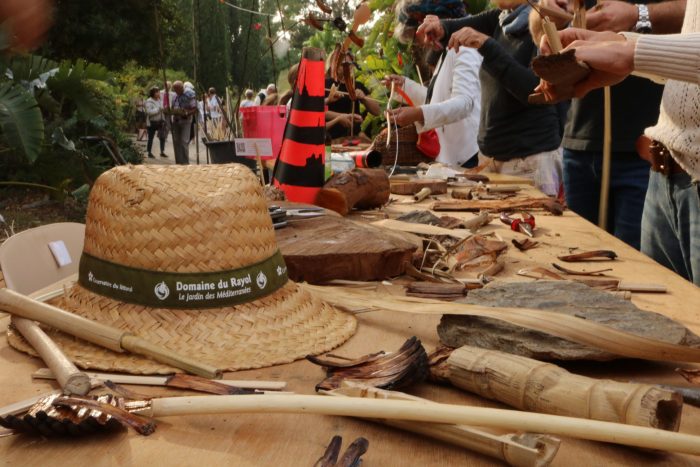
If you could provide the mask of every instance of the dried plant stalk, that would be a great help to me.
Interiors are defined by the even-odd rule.
[[[596,347],[624,357],[663,361],[700,362],[700,348],[681,346],[647,338],[624,332],[598,323],[572,316],[541,310],[518,308],[491,307],[468,304],[450,303],[414,297],[384,296],[365,290],[358,291],[349,288],[325,286],[315,286],[303,285],[324,300],[346,310],[363,309],[386,310],[404,313],[442,315],[482,316],[501,320],[517,325],[551,334],[566,339]]]
[[[611,380],[601,380],[573,374],[556,365],[498,351],[464,346],[454,350],[446,360],[431,369],[441,375],[446,376],[453,385],[487,398],[499,401],[522,410],[561,415],[678,431],[683,403],[682,397],[676,393],[650,384],[616,382]]]
[[[522,467],[543,467],[549,465],[558,451],[560,441],[556,438],[550,436],[530,433],[525,435],[511,433],[498,435],[474,427],[463,425],[428,424],[404,421],[381,419],[370,419],[373,421],[450,443],[503,461],[510,465]],[[428,403],[433,402],[400,392],[383,390],[360,384],[345,382],[340,388],[329,391],[321,391],[325,394],[338,397],[359,397],[371,399],[387,399],[413,401]]]

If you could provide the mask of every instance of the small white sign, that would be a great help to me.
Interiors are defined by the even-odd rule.
[[[234,138],[236,156],[241,156],[254,157],[259,156],[263,158],[277,157],[273,153],[271,139],[267,138]]]
[[[72,260],[69,252],[65,244],[62,240],[57,241],[53,241],[48,243],[50,249],[55,260],[59,267],[63,267],[71,264]]]

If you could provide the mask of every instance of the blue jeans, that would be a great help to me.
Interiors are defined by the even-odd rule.
[[[642,214],[649,178],[650,164],[640,158],[634,153],[613,153],[611,162],[610,195],[608,210],[607,230],[616,237],[637,249],[640,249],[640,235]],[[595,151],[578,151],[563,149],[563,178],[566,201],[570,209],[594,224],[598,223],[600,192],[602,173],[602,153]]]
[[[641,248],[643,252],[661,264],[673,270],[680,275],[700,286],[700,184],[691,182],[690,176],[684,173],[667,176],[652,171],[646,197],[642,222]]]

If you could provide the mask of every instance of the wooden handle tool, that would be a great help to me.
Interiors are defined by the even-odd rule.
[[[383,400],[346,397],[333,398],[314,395],[223,395],[184,397],[169,397],[152,399],[139,414],[156,417],[182,415],[194,415],[240,413],[299,413],[417,421],[425,423],[462,424],[565,436],[646,448],[700,455],[700,436],[657,429],[609,422],[510,410],[449,404],[398,400]]]
[[[415,422],[384,419],[370,419],[376,422],[447,442],[500,460],[512,466],[525,467],[544,467],[550,465],[559,448],[560,441],[555,437],[533,433],[521,434],[508,433],[504,434],[494,434],[472,426],[464,425],[420,423]],[[374,399],[387,399],[413,401],[427,403],[435,403],[431,401],[400,392],[384,390],[362,384],[344,381],[339,389],[327,391],[320,391],[324,394],[339,397],[356,397]]]
[[[221,378],[222,371],[212,366],[198,362],[189,357],[178,354],[169,349],[156,345],[126,331],[120,330],[76,315],[48,304],[42,303],[24,295],[7,289],[0,289],[0,309],[21,317],[47,324],[69,334],[120,353],[126,350],[152,358],[158,361],[200,376],[211,378]]]
[[[30,344],[54,374],[64,393],[70,395],[85,395],[91,390],[91,385],[89,376],[78,369],[68,358],[51,338],[33,321],[15,316],[12,316],[12,324]]]

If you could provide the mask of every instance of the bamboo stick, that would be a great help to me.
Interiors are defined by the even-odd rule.
[[[421,202],[431,194],[431,189],[428,187],[423,187],[419,192],[414,195],[413,196],[414,202],[417,203]]]
[[[492,400],[496,400],[521,410],[583,418],[678,431],[680,424],[683,401],[680,395],[649,384],[616,382],[611,380],[599,380],[569,373],[556,365],[498,351],[467,346],[453,350],[448,359],[433,367],[431,371],[440,378],[447,378],[453,385]]]
[[[141,338],[127,332],[82,317],[7,289],[0,289],[0,309],[21,317],[37,321],[51,326],[72,335],[117,352],[121,353],[126,350],[152,358],[157,361],[177,367],[201,376],[212,378],[221,376],[221,371],[213,366],[198,362],[191,358],[148,342]]]
[[[92,379],[102,381],[108,380],[118,384],[126,384],[156,386],[166,386],[169,376],[148,376],[93,372],[92,372],[85,373]],[[287,382],[281,381],[232,380],[220,379],[215,382],[244,389],[281,390],[286,388]],[[56,379],[50,368],[41,368],[33,373],[32,377],[38,379]]]
[[[605,230],[607,226],[610,181],[611,171],[612,148],[611,117],[611,91],[609,86],[604,87],[604,122],[603,145],[602,174],[599,205],[599,215],[598,224],[600,228]]]
[[[90,382],[90,378],[73,364],[51,338],[33,321],[15,316],[10,321],[21,334],[30,344],[56,376],[56,379],[65,394],[86,395],[89,391],[91,387]]]
[[[373,309],[416,314],[478,316],[494,318],[520,326],[544,332],[579,343],[594,346],[624,357],[663,361],[700,362],[700,348],[687,347],[651,339],[624,332],[607,326],[577,317],[540,310],[519,308],[492,307],[454,303],[447,303],[435,300],[412,297],[390,296],[381,296],[370,291],[330,286],[316,286],[305,284],[301,286],[308,289],[327,302],[350,311],[356,309],[369,310]]]
[[[551,463],[559,448],[560,442],[557,438],[545,435],[533,434],[520,434],[510,433],[501,435],[490,433],[474,427],[464,425],[430,424],[382,419],[368,419],[375,422],[420,434],[443,441],[504,461],[510,465],[522,467],[542,467],[547,466]],[[346,381],[340,388],[328,391],[320,391],[324,394],[339,397],[358,397],[383,400],[387,399],[413,401],[425,403],[434,403],[431,401],[396,391],[389,391]]]
[[[546,15],[542,19],[542,27],[547,37],[552,53],[560,53],[563,48],[556,26]]]
[[[140,414],[156,417],[183,415],[199,415],[233,413],[288,413],[315,414],[418,421],[432,423],[462,424],[550,434],[638,447],[700,455],[700,436],[615,423],[509,410],[435,403],[429,404],[411,401],[362,399],[356,398],[331,398],[313,395],[246,395],[178,397],[152,399],[150,407],[146,407]]]

